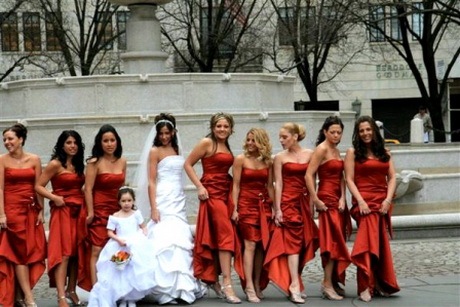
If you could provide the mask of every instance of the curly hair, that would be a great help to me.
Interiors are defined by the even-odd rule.
[[[355,160],[361,163],[368,159],[368,148],[364,142],[361,139],[359,135],[359,127],[361,123],[368,122],[370,125],[373,132],[373,137],[369,147],[372,152],[380,161],[385,162],[389,161],[390,156],[385,148],[384,144],[384,140],[380,133],[379,129],[375,121],[372,117],[368,116],[361,116],[356,120],[353,133],[352,139],[352,143],[355,150]]]
[[[333,125],[339,125],[343,131],[344,127],[342,120],[337,116],[330,116],[328,117],[327,117],[322,126],[320,130],[317,138],[316,145],[317,146],[323,142],[326,138],[324,131],[328,131],[329,127]]]
[[[122,155],[122,142],[120,137],[116,130],[113,126],[109,124],[102,125],[95,137],[91,156],[86,160],[89,160],[96,157],[96,161],[104,155],[104,152],[102,146],[102,138],[105,133],[113,133],[116,139],[117,143],[117,147],[114,153],[114,155],[118,160]]]
[[[163,127],[167,127],[168,131],[172,133],[173,132],[171,140],[171,145],[174,150],[175,150],[176,154],[179,154],[179,149],[178,142],[176,125],[176,121],[174,116],[168,113],[160,113],[159,115],[155,116],[154,123],[155,121],[156,135],[153,144],[154,146],[158,147],[162,146],[162,142],[160,140],[160,132]]]
[[[66,168],[67,159],[67,155],[64,149],[64,145],[69,137],[74,137],[75,141],[78,148],[76,155],[72,157],[72,161],[71,162],[74,167],[76,172],[78,176],[82,176],[84,172],[84,151],[85,147],[82,141],[82,139],[79,133],[73,130],[64,130],[59,136],[55,145],[51,156],[51,160],[55,159],[59,161],[64,168]]]
[[[258,159],[266,164],[270,164],[272,160],[272,146],[268,135],[265,129],[254,127],[249,130],[246,135],[253,134],[254,139],[259,155]],[[243,144],[244,155],[249,157],[249,153],[247,149],[247,144],[245,141]]]
[[[304,126],[300,124],[289,122],[290,123],[286,123],[280,128],[287,130],[290,134],[294,135],[297,134],[298,136],[298,137],[297,141],[299,142],[303,140],[306,136],[306,130]]]
[[[234,120],[232,115],[227,113],[220,112],[213,115],[210,120],[210,132],[206,137],[210,138],[213,142],[213,151],[214,153],[217,149],[217,140],[213,132],[213,130],[216,126],[219,120],[224,119],[227,121],[230,127],[230,134],[233,134],[234,130],[233,131],[234,124]],[[224,142],[231,153],[231,149],[227,138]]]

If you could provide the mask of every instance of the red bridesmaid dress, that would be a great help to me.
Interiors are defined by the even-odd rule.
[[[88,227],[88,238],[91,245],[102,247],[105,245],[109,238],[107,234],[107,228],[106,228],[109,216],[120,210],[120,207],[118,203],[117,197],[119,189],[124,185],[125,179],[125,173],[116,174],[108,173],[102,173],[97,175],[95,181],[93,189],[93,203],[94,217],[92,223]]]
[[[82,188],[85,179],[84,175],[79,176],[75,173],[66,172],[55,176],[51,180],[53,194],[64,197],[65,205],[58,207],[53,201],[49,201],[51,212],[48,245],[48,272],[51,287],[55,287],[55,274],[54,270],[62,261],[63,256],[78,258],[78,285],[85,290],[91,290],[91,284],[89,270],[89,266],[85,265],[84,260],[85,252],[88,248],[85,239],[87,235],[86,220],[87,212],[84,201],[84,195]]]
[[[218,152],[211,156],[202,158],[203,172],[201,182],[208,192],[209,198],[206,200],[201,200],[197,220],[194,251],[193,256],[194,276],[198,279],[202,280],[207,283],[213,283],[217,282],[217,276],[220,272],[220,268],[216,263],[214,259],[218,257],[217,252],[220,250],[230,251],[235,254],[235,268],[240,276],[242,276],[242,260],[239,254],[239,241],[236,237],[236,232],[231,221],[231,215],[233,211],[233,206],[230,200],[232,179],[228,172],[233,163],[233,157],[232,153]]]
[[[37,224],[39,211],[42,209],[36,200],[36,196],[34,188],[35,180],[35,170],[31,168],[18,169],[12,168],[5,168],[4,181],[4,202],[5,212],[7,219],[7,229],[0,229],[0,304],[6,306],[13,306],[15,294],[15,265],[27,265],[29,268],[29,280],[32,289],[45,271],[46,245],[45,234],[43,224]]]
[[[240,236],[243,239],[261,243],[265,252],[267,250],[270,236],[270,229],[274,229],[271,222],[272,210],[272,201],[269,197],[267,188],[267,184],[269,175],[269,168],[259,169],[242,168],[240,184],[240,193],[238,199],[238,228]],[[260,288],[265,289],[268,284],[268,272],[264,269],[261,275]],[[243,280],[243,288],[245,288],[244,283],[244,276],[240,276]]]
[[[382,215],[378,212],[387,195],[387,177],[389,166],[389,162],[384,162],[374,159],[368,159],[361,163],[355,161],[354,180],[359,192],[371,210],[371,214],[361,216],[356,199],[353,199],[353,206],[351,210],[351,214],[358,224],[358,229],[351,257],[353,262],[357,267],[358,295],[368,287],[372,296],[374,293],[374,289],[378,283],[382,290],[389,294],[400,291],[394,271],[391,251],[387,231],[392,237],[391,216],[391,205],[390,209],[386,215]]]
[[[283,188],[281,202],[281,210],[283,214],[283,222],[281,227],[275,227],[272,237],[270,241],[264,265],[269,273],[269,279],[275,283],[282,290],[289,295],[289,286],[291,283],[288,266],[287,255],[300,254],[299,271],[299,279],[301,291],[304,290],[301,273],[306,263],[314,258],[315,252],[319,246],[318,239],[318,229],[313,219],[313,215],[309,203],[305,181],[305,174],[309,163],[298,164],[300,163],[284,163],[282,168],[283,184]]]
[[[322,264],[323,269],[329,261],[331,259],[336,261],[332,276],[332,280],[334,284],[339,282],[345,285],[345,274],[346,268],[350,265],[351,259],[346,242],[347,230],[349,235],[351,234],[351,221],[346,205],[344,212],[340,213],[338,209],[338,204],[342,193],[341,186],[343,175],[344,164],[342,160],[331,159],[319,166],[318,171],[319,184],[317,194],[319,199],[327,206],[328,210],[319,212],[319,235]]]

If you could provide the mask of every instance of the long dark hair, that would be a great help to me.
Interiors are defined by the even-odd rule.
[[[11,126],[12,127],[7,128],[3,131],[3,135],[8,131],[13,131],[18,138],[23,138],[22,144],[24,147],[27,136],[27,129],[24,125],[20,123],[17,123]]]
[[[64,168],[66,168],[67,159],[67,155],[64,149],[64,145],[66,141],[69,137],[73,137],[75,139],[78,149],[76,155],[72,159],[72,163],[78,176],[82,176],[84,172],[84,151],[85,147],[83,143],[82,144],[82,139],[79,133],[73,130],[64,130],[59,136],[55,145],[51,156],[51,160],[55,159],[59,161]]]
[[[176,154],[179,154],[179,150],[177,134],[176,123],[175,117],[168,113],[161,113],[155,117],[154,122],[155,122],[156,134],[153,144],[154,146],[158,147],[162,146],[162,142],[160,140],[159,135],[162,128],[166,126],[169,131],[169,132],[173,133],[171,140],[171,145],[174,150],[175,150]]]
[[[109,132],[113,133],[116,139],[117,143],[117,147],[114,153],[114,156],[118,159],[121,157],[122,153],[122,144],[121,139],[115,128],[113,126],[109,124],[104,124],[106,125],[101,126],[94,140],[94,145],[93,145],[91,157],[86,160],[89,160],[96,157],[96,161],[105,154],[102,148],[102,137],[104,134]]]
[[[213,132],[213,130],[217,124],[219,120],[223,119],[227,120],[227,121],[230,126],[230,135],[233,134],[234,130],[233,129],[234,125],[234,121],[233,116],[227,113],[220,112],[213,115],[210,120],[210,133],[205,136],[209,138],[212,140],[213,144],[213,152],[214,154],[217,150],[217,140]],[[232,153],[229,143],[228,138],[225,140],[225,144],[231,153]]]
[[[322,126],[320,130],[317,138],[316,145],[317,146],[325,140],[327,138],[326,137],[323,130],[328,131],[329,127],[333,125],[339,125],[343,131],[344,127],[343,123],[341,120],[338,116],[330,116],[328,117],[327,117]]]
[[[368,159],[368,148],[364,142],[361,139],[359,135],[359,127],[361,123],[368,122],[370,125],[373,132],[373,136],[372,140],[370,144],[370,149],[372,152],[380,161],[385,162],[389,161],[390,156],[385,148],[385,144],[383,138],[380,133],[379,129],[375,121],[372,117],[368,116],[361,116],[356,120],[353,133],[352,140],[353,146],[355,150],[355,160],[361,163]]]

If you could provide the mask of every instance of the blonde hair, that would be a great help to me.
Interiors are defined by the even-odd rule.
[[[220,113],[215,113],[210,119],[210,132],[206,137],[210,138],[213,142],[213,151],[214,153],[217,149],[217,140],[213,132],[213,130],[216,126],[218,121],[222,119],[225,119],[228,123],[230,127],[230,135],[234,133],[233,126],[234,128],[234,120],[232,115],[227,113],[219,112]],[[227,138],[225,142],[226,145],[231,153],[231,149]]]
[[[306,130],[304,126],[303,125],[290,122],[289,123],[285,123],[281,128],[286,130],[293,135],[297,133],[298,137],[297,141],[299,142],[303,140],[306,136]]]
[[[272,160],[271,156],[272,152],[272,146],[268,135],[265,129],[254,127],[249,130],[246,135],[253,134],[254,139],[256,146],[258,149],[259,156],[256,158],[258,159],[266,164],[270,164]],[[247,144],[245,141],[243,145],[244,154],[247,158],[249,156],[249,152],[247,150]]]

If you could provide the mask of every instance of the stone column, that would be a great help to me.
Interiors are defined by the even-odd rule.
[[[157,5],[166,3],[172,0],[110,0],[113,4],[120,5],[127,5],[131,13],[126,27],[127,51],[121,55],[124,65],[124,72],[127,74],[136,74],[163,73],[165,70],[165,62],[169,55],[161,50],[161,29],[160,24],[156,16]]]

